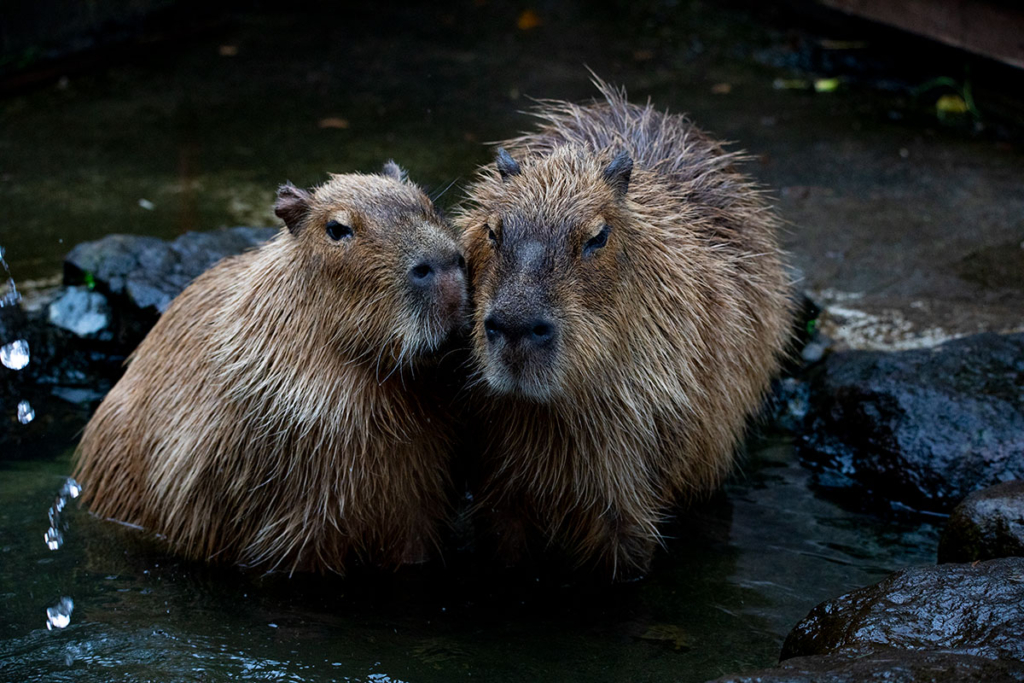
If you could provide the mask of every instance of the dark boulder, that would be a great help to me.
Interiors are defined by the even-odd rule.
[[[1024,333],[1001,335],[988,333],[948,342],[933,349],[892,352],[849,351],[829,355],[810,385],[810,417],[799,447],[804,460],[823,471],[823,484],[860,487],[877,499],[896,502],[919,510],[946,512],[971,492],[1004,481],[1024,478]]]
[[[66,285],[84,285],[105,295],[112,310],[111,322],[113,336],[122,351],[129,350],[139,342],[174,299],[194,279],[221,259],[253,248],[272,238],[278,232],[272,228],[236,227],[203,233],[189,232],[169,242],[157,238],[131,235],[109,235],[96,241],[79,244],[66,257],[64,267],[64,281]]]
[[[1024,664],[1011,661],[998,661],[961,653],[938,651],[910,651],[885,649],[877,651],[848,650],[826,655],[798,657],[787,660],[776,667],[717,679],[712,683],[854,683],[874,681],[884,681],[891,683],[1024,683]]]
[[[939,562],[969,562],[1009,556],[1024,556],[1024,481],[1015,481],[998,485],[973,493],[955,508],[947,524],[939,546]]]
[[[123,357],[97,352],[73,334],[48,323],[44,311],[26,313],[15,307],[0,308],[0,338],[4,344],[17,339],[26,341],[29,351],[29,363],[18,371],[0,366],[0,459],[31,457],[34,452],[33,445],[45,438],[54,443],[72,444],[76,434],[83,424],[82,414],[110,388],[113,379],[120,371]],[[34,419],[23,425],[19,420],[19,404],[26,400],[34,413]],[[76,392],[81,399],[72,402],[80,405],[69,410],[67,395],[61,397],[60,392]]]
[[[0,345],[23,338],[30,349],[30,364],[17,372],[0,366],[0,458],[32,457],[33,445],[44,438],[73,444],[89,412],[120,376],[125,356],[138,344],[168,305],[196,277],[222,258],[253,248],[277,234],[272,228],[235,228],[204,233],[189,233],[169,242],[149,237],[115,235],[76,246],[65,261],[65,288],[43,309],[26,312],[17,304],[0,307]],[[27,400],[35,413],[35,419],[25,425],[18,421],[18,404]]]
[[[787,636],[780,658],[827,654],[846,648],[865,648],[888,647],[912,650],[951,650],[987,658],[1024,660],[1024,558],[1004,558],[976,564],[951,564],[902,570],[872,586],[860,589],[818,605]]]

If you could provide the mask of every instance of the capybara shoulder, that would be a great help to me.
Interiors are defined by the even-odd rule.
[[[530,527],[564,548],[579,562],[600,561],[618,578],[644,572],[659,537],[658,524],[675,501],[709,491],[727,474],[747,420],[758,410],[788,338],[790,321],[788,283],[775,235],[779,223],[763,193],[735,167],[739,159],[683,117],[628,103],[623,92],[598,82],[604,100],[583,106],[562,102],[542,103],[539,130],[505,142],[493,164],[482,169],[457,220],[462,231],[474,294],[473,347],[481,391],[474,401],[487,423],[479,496],[504,544],[516,545]]]
[[[175,300],[130,359],[129,367],[90,420],[78,449],[76,477],[83,483],[85,501],[95,514],[142,526],[165,537],[174,551],[194,559],[282,569],[342,572],[352,560],[386,566],[424,559],[431,550],[448,501],[448,462],[452,429],[446,405],[432,380],[432,358],[463,323],[466,304],[465,263],[454,232],[438,215],[428,198],[391,162],[380,175],[339,174],[311,191],[285,185],[279,190],[275,212],[286,225],[272,241],[253,251],[227,258],[199,277]]]

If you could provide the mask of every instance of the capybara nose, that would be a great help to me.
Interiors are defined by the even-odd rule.
[[[440,257],[432,257],[424,258],[411,267],[408,273],[410,284],[416,289],[427,289],[431,287],[448,272],[457,270],[461,273],[465,267],[465,260],[461,254],[456,253]]]
[[[506,328],[502,320],[499,316],[492,314],[485,319],[484,326],[486,336],[489,342],[496,343],[505,333]]]
[[[526,318],[520,321],[498,313],[492,313],[484,321],[485,333],[489,342],[495,344],[503,340],[511,344],[521,342],[530,346],[541,348],[548,346],[554,339],[556,333],[554,324],[541,317]]]
[[[425,288],[430,286],[436,278],[437,272],[436,265],[429,261],[425,260],[413,266],[409,272],[409,277],[410,281],[414,286]]]
[[[548,321],[541,319],[533,320],[532,326],[530,328],[529,337],[532,343],[538,346],[544,346],[551,342],[554,338],[555,332],[554,326]]]
[[[459,315],[466,303],[466,286],[465,261],[461,254],[454,251],[443,255],[421,258],[408,270],[408,279],[411,290],[419,304],[438,314]]]

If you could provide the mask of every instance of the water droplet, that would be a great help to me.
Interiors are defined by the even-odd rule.
[[[7,289],[9,290],[0,297],[0,308],[7,306],[16,304],[22,297],[17,291],[15,282],[13,278],[9,278],[7,282]]]
[[[80,495],[82,488],[80,484],[75,479],[68,477],[61,491],[61,494],[73,499],[78,497]]]
[[[63,544],[64,539],[61,531],[54,527],[50,527],[44,535],[44,539],[48,548],[51,550],[58,550]]]
[[[21,424],[29,424],[35,417],[35,411],[27,400],[19,402],[17,409],[18,419]]]
[[[0,348],[0,363],[9,368],[15,370],[20,370],[28,364],[30,356],[28,343],[24,340],[17,340]]]
[[[59,629],[64,629],[70,624],[72,612],[74,608],[73,599],[65,596],[60,598],[57,604],[52,607],[47,608],[46,612],[47,616],[47,620],[46,625],[48,630]]]
[[[8,291],[0,297],[0,308],[9,305],[16,304],[21,298],[16,289],[15,283],[12,277],[10,277],[10,271],[8,265],[4,259],[6,252],[4,248],[0,245],[0,265],[6,273],[8,277],[7,283]]]
[[[80,495],[82,488],[78,482],[71,478],[67,478],[48,512],[48,517],[50,525],[44,536],[44,540],[49,550],[57,550],[61,548],[64,542],[64,536],[60,529],[62,513],[67,504],[67,500],[76,498]]]

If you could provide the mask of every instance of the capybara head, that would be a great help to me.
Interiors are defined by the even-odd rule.
[[[485,381],[494,392],[545,400],[561,394],[567,387],[583,391],[597,380],[621,354],[629,352],[629,297],[643,295],[643,286],[633,286],[637,276],[632,261],[647,239],[636,227],[628,197],[633,163],[627,154],[600,156],[567,146],[544,157],[517,162],[506,151],[500,149],[494,173],[480,181],[476,196],[484,199],[471,211],[464,241],[472,265],[476,307],[473,332],[475,353]]]
[[[388,162],[380,175],[338,174],[319,187],[305,190],[286,184],[279,189],[274,213],[284,221],[295,244],[296,259],[301,259],[309,279],[320,279],[301,289],[323,300],[312,303],[326,312],[341,306],[345,314],[338,316],[338,342],[356,355],[375,355],[400,363],[437,349],[464,321],[466,306],[465,262],[453,229],[443,220],[422,190],[406,178],[406,173],[393,162]]]

